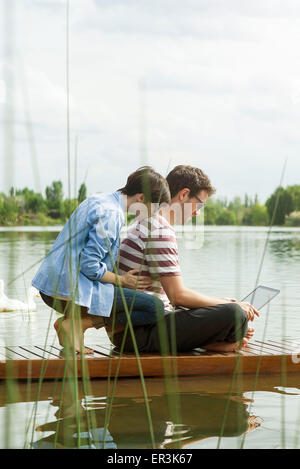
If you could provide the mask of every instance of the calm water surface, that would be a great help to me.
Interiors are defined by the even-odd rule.
[[[251,376],[235,384],[229,400],[228,393],[231,383],[228,378],[182,378],[171,384],[162,380],[147,380],[147,385],[156,447],[214,448],[218,446],[228,448],[244,447],[263,448],[300,447],[300,401],[300,378],[296,376],[285,379],[280,377],[262,377],[257,384]],[[141,448],[152,447],[142,391],[137,379],[118,381],[107,435],[105,439],[103,430],[106,411],[110,402],[106,380],[94,380],[88,390],[81,383],[75,405],[71,390],[61,390],[61,384],[44,382],[40,391],[35,383],[19,384],[12,389],[14,397],[9,405],[5,405],[5,385],[0,383],[0,447],[82,447]],[[185,285],[199,291],[218,296],[232,296],[240,299],[254,288],[268,232],[263,228],[207,227],[205,231],[203,243],[186,238],[179,240],[180,259]],[[300,339],[300,230],[274,228],[269,239],[259,283],[281,289],[281,294],[273,300],[269,308],[262,309],[261,318],[255,320],[256,337]],[[56,229],[42,230],[35,228],[24,231],[0,229],[0,277],[5,283],[8,297],[24,300],[31,280],[41,260],[45,256],[57,235]],[[56,343],[56,338],[52,325],[57,316],[37,297],[38,312],[32,313],[0,313],[0,345],[44,344],[47,336],[47,343]],[[86,344],[108,344],[108,339],[104,330],[89,330],[86,334]],[[168,389],[177,389],[176,393],[167,393]]]

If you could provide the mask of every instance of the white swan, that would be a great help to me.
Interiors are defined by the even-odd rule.
[[[10,299],[5,295],[4,290],[4,281],[0,279],[0,312],[22,311],[23,312],[36,311],[36,305],[33,299],[34,296],[36,296],[37,291],[34,287],[30,287],[27,293],[27,302],[25,303],[15,299]]]

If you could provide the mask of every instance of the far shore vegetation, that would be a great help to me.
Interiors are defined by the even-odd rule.
[[[243,198],[237,197],[230,200],[213,197],[208,200],[204,210],[204,220],[206,225],[228,225],[251,226],[268,226],[272,218],[276,204],[277,206],[273,222],[274,226],[300,227],[300,185],[293,185],[285,188],[279,187],[271,194],[264,204],[260,203],[257,196],[252,198],[245,194]],[[44,195],[27,188],[21,189],[11,188],[8,195],[0,191],[0,226],[40,226],[63,225],[68,219],[77,206],[87,197],[87,186],[83,183],[80,187],[76,198],[64,198],[62,181],[53,181],[51,185],[47,187]]]

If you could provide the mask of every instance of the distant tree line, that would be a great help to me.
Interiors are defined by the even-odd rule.
[[[205,224],[212,225],[236,225],[259,226],[267,226],[271,224],[278,226],[300,226],[300,185],[293,185],[285,188],[279,187],[274,191],[264,204],[260,204],[257,195],[253,199],[246,194],[243,201],[240,197],[236,197],[232,200],[210,198],[205,206],[204,215]]]
[[[204,220],[206,225],[233,225],[268,226],[272,220],[273,225],[286,226],[300,226],[300,185],[293,185],[285,188],[279,187],[274,191],[264,204],[260,204],[257,196],[251,198],[246,194],[243,200],[238,196],[231,200],[223,199],[209,198],[204,210]],[[0,225],[45,225],[64,224],[78,205],[87,198],[87,189],[84,183],[79,187],[77,198],[64,198],[62,181],[53,181],[51,185],[46,187],[45,196],[28,188],[20,189],[11,188],[9,194],[0,193]]]
[[[27,188],[21,189],[10,188],[9,195],[0,192],[0,225],[48,225],[61,224],[65,223],[75,209],[87,196],[87,189],[84,183],[80,185],[77,198],[64,198],[63,189],[63,185],[61,181],[53,181],[51,185],[46,187],[45,193],[45,197],[41,194]]]

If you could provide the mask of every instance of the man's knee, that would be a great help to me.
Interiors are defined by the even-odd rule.
[[[246,313],[243,310],[237,303],[228,303],[226,306],[226,315],[236,329],[242,330],[243,335],[246,333],[247,329],[248,321]]]
[[[153,298],[154,304],[154,308],[156,315],[156,319],[159,320],[163,318],[165,314],[165,308],[164,304],[162,300],[154,296]]]

